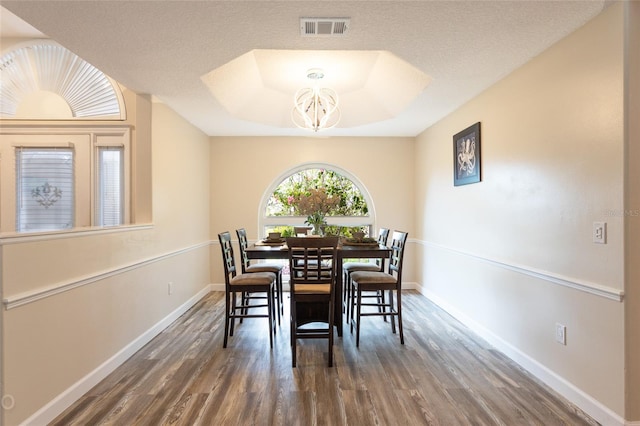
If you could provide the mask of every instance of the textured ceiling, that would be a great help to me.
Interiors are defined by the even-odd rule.
[[[207,75],[253,50],[386,51],[420,71],[432,80],[403,111],[394,111],[394,117],[371,123],[369,119],[357,115],[367,113],[368,108],[342,108],[343,121],[335,128],[322,133],[327,136],[415,136],[601,12],[608,2],[601,1],[316,1],[46,1],[0,1],[2,6],[134,91],[154,95],[208,135],[309,135],[287,123],[273,125],[236,118],[221,104],[205,82]],[[312,38],[300,36],[299,21],[301,17],[351,17],[348,35],[340,38]],[[20,29],[6,24],[3,16],[2,35],[20,35]],[[370,123],[354,126],[348,123]]]

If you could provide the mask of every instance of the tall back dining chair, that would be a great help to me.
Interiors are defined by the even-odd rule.
[[[276,290],[274,294],[277,300],[276,311],[279,324],[281,316],[284,312],[282,276],[283,264],[273,263],[265,263],[261,262],[252,264],[246,253],[248,245],[248,240],[246,231],[244,228],[236,229],[236,234],[238,238],[238,243],[240,250],[241,260],[242,258],[241,269],[242,273],[269,272],[276,274]]]
[[[308,231],[312,230],[314,228],[307,226],[294,226],[294,236],[303,236],[307,235]]]
[[[234,328],[236,319],[253,318],[268,318],[270,346],[273,349],[273,338],[276,332],[274,298],[276,275],[272,272],[238,273],[235,261],[233,247],[231,243],[231,235],[228,231],[218,234],[225,274],[225,324],[223,348],[227,348],[228,336],[233,336]],[[253,299],[243,296],[261,293],[266,294],[266,303],[253,303]],[[261,312],[255,313],[255,311],[266,308],[266,313]]]
[[[345,306],[345,315],[348,319],[350,314],[349,308],[352,303],[351,297],[352,293],[351,284],[351,273],[355,271],[384,271],[385,259],[380,259],[378,258],[373,261],[363,262],[346,262],[343,266],[343,302]],[[377,243],[386,247],[390,230],[387,228],[380,228],[378,234]],[[382,303],[384,300],[384,296],[382,292],[376,292],[375,297],[379,298]]]
[[[334,293],[335,289],[338,237],[320,237],[316,238],[306,237],[289,237],[287,241],[290,272],[290,297],[291,305],[290,312],[292,359],[292,366],[296,368],[297,344],[297,339],[328,339],[328,367],[333,366],[334,306]]]
[[[356,331],[356,346],[359,347],[361,319],[364,316],[390,316],[392,332],[396,333],[395,320],[397,316],[401,344],[404,344],[401,295],[403,262],[408,232],[394,231],[392,236],[391,251],[388,263],[388,271],[355,271],[351,274],[352,290],[352,302],[350,328],[352,333],[355,323]],[[387,291],[387,300],[372,302],[364,302],[361,294],[368,291]],[[378,309],[363,312],[362,307],[374,307]],[[396,297],[394,302],[394,292]]]

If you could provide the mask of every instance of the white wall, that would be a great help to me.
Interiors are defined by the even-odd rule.
[[[617,3],[602,14],[416,138],[416,237],[421,242],[416,254],[417,276],[423,292],[458,316],[495,344],[606,422],[624,418],[624,305],[619,300],[624,289],[623,218],[615,212],[623,210],[623,7]],[[453,187],[452,135],[480,120],[482,128],[482,183]],[[595,220],[608,222],[608,240],[606,246],[592,243],[592,224]],[[567,326],[567,346],[554,342],[555,323]]]
[[[246,227],[249,239],[261,237],[257,230],[260,201],[266,190],[282,175],[301,164],[310,163],[324,163],[336,166],[349,172],[361,182],[372,197],[376,213],[376,226],[407,231],[412,238],[414,218],[413,185],[414,168],[413,158],[414,138],[357,138],[231,137],[213,137],[211,155],[211,239],[217,242],[217,233],[230,230],[235,239],[235,228]],[[220,250],[212,250],[212,283],[224,283],[224,277]],[[405,260],[406,274],[403,279],[408,282],[413,281],[412,266],[412,248],[408,248]]]
[[[16,425],[30,418],[36,424],[42,424],[50,414],[82,395],[83,391],[109,369],[101,365],[126,350],[133,350],[150,336],[149,330],[190,303],[209,287],[209,139],[161,103],[148,107],[153,117],[136,122],[139,132],[150,126],[152,135],[153,225],[125,231],[69,234],[64,238],[22,238],[2,241],[2,294],[10,302],[3,311],[3,390],[16,404],[3,412],[4,425]],[[10,303],[25,295],[34,296],[23,304]],[[167,284],[173,281],[173,294],[169,296]]]

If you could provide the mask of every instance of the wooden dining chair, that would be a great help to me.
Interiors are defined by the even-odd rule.
[[[253,318],[268,318],[270,347],[273,348],[273,339],[276,332],[274,297],[276,282],[276,273],[269,272],[238,273],[234,258],[234,253],[229,231],[218,234],[221,249],[225,275],[225,324],[223,348],[227,348],[228,336],[233,336],[234,328],[236,319]],[[260,294],[266,294],[266,303],[254,303],[252,298],[245,297],[245,295]],[[266,308],[268,313],[252,313],[256,310]],[[238,303],[238,296],[241,302]]]
[[[307,226],[294,226],[294,236],[299,237],[297,236],[302,236],[307,235],[308,231],[312,230],[314,228]]]
[[[297,339],[328,339],[328,366],[333,367],[334,305],[334,297],[336,273],[338,237],[329,237],[307,238],[289,237],[287,241],[290,272],[290,299],[291,303],[290,316],[292,359],[292,366],[296,368]]]
[[[345,308],[345,314],[346,318],[349,318],[349,308],[352,303],[351,273],[355,271],[384,271],[385,259],[380,259],[378,258],[373,261],[363,262],[345,262],[343,266],[343,301]],[[390,230],[387,228],[380,228],[378,234],[377,243],[386,246]],[[384,293],[378,291],[372,296],[380,299],[380,303],[384,303]]]
[[[390,316],[392,332],[396,334],[395,318],[397,317],[401,344],[404,344],[402,317],[401,289],[402,285],[402,271],[405,248],[408,232],[394,231],[392,236],[391,251],[388,263],[388,271],[355,271],[351,274],[352,290],[352,302],[350,324],[351,333],[355,324],[356,330],[356,347],[359,347],[361,319],[364,316]],[[363,293],[368,291],[381,292],[387,291],[387,300],[372,302],[363,301]],[[368,310],[363,312],[362,307],[375,307],[375,310]],[[394,302],[394,293],[397,295]]]
[[[242,262],[241,265],[241,273],[270,272],[276,274],[276,290],[274,294],[277,301],[276,307],[277,313],[278,325],[281,321],[281,317],[284,313],[283,293],[282,276],[283,264],[273,263],[265,263],[261,262],[252,264],[247,255],[246,250],[248,246],[248,242],[246,230],[244,228],[236,229]]]

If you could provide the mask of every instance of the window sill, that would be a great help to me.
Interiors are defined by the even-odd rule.
[[[69,230],[19,233],[13,232],[0,234],[0,245],[6,245],[20,243],[40,241],[45,241],[68,238],[82,237],[94,235],[110,234],[114,233],[135,231],[151,229],[155,226],[151,223],[146,224],[136,224],[108,227],[97,227],[75,228]]]

